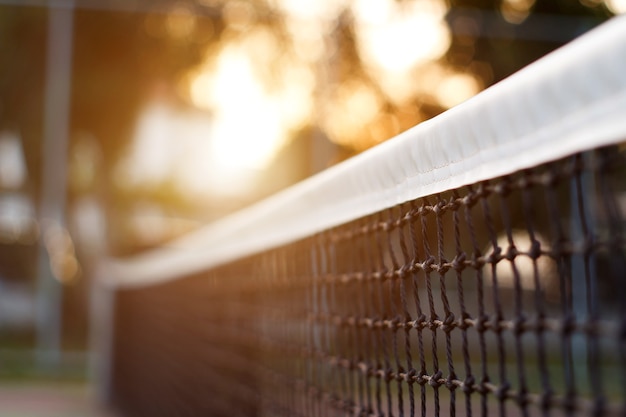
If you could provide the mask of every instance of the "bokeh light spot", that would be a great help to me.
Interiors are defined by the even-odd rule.
[[[477,79],[472,75],[468,73],[457,73],[444,78],[439,85],[436,91],[436,98],[441,105],[446,108],[452,107],[470,98],[476,94],[481,90],[481,86]]]
[[[195,29],[196,23],[196,17],[186,4],[179,3],[172,8],[166,19],[166,26],[168,34],[173,38],[182,40],[190,37]]]
[[[514,24],[520,24],[529,16],[531,9],[535,4],[535,0],[503,0],[500,6],[500,11],[504,19],[508,22]]]
[[[626,0],[605,0],[606,5],[610,11],[616,14],[621,14],[626,13]]]
[[[449,28],[443,19],[447,10],[444,1],[426,0],[400,3],[382,0],[370,3],[365,0],[361,0],[355,4],[354,14],[356,19],[357,45],[361,56],[367,64],[379,68],[388,73],[404,73],[419,64],[440,58],[448,50],[451,40]]]
[[[254,8],[250,3],[241,1],[230,1],[225,4],[222,11],[222,15],[227,25],[238,30],[243,30],[252,25],[256,17]]]

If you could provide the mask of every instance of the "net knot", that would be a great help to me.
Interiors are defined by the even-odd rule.
[[[462,198],[462,204],[468,207],[470,207],[474,204],[475,200],[476,199],[473,199],[471,194],[468,194]]]
[[[447,260],[442,258],[440,262],[437,266],[436,268],[437,270],[440,274],[443,274],[447,273],[450,269],[452,265],[451,264],[447,262]]]
[[[502,318],[499,314],[494,314],[491,318],[491,327],[493,331],[497,334],[501,333],[503,329],[502,326],[501,322]]]
[[[386,383],[390,382],[394,379],[394,375],[392,369],[390,368],[386,368],[384,371],[383,378]]]
[[[479,198],[483,198],[487,196],[488,196],[489,192],[486,185],[487,185],[486,182],[483,182],[479,183],[476,189],[476,196]]]
[[[413,368],[408,371],[408,372],[404,374],[404,380],[409,384],[413,384],[416,380],[417,371]]]
[[[497,183],[494,188],[494,191],[498,194],[502,196],[506,196],[508,195],[510,191],[510,187],[508,181],[508,177],[504,177],[503,180]]]
[[[488,394],[490,391],[487,385],[490,381],[489,377],[486,375],[481,378],[481,381],[476,390],[478,392],[481,394]]]
[[[491,253],[487,258],[487,262],[496,264],[501,258],[502,248],[496,245],[495,245]]]
[[[524,326],[526,322],[526,318],[524,314],[521,314],[513,320],[513,333],[518,336],[524,333]]]
[[[395,374],[393,375],[395,380],[398,382],[401,382],[406,380],[406,374],[404,368],[401,366],[400,366]]]
[[[457,211],[461,203],[460,199],[456,198],[451,198],[447,205],[447,207],[453,211]]]
[[[393,330],[399,330],[401,326],[400,325],[402,322],[401,316],[398,315],[390,320],[389,321],[390,325],[389,327]]]
[[[432,376],[428,382],[428,384],[435,388],[439,388],[442,384],[442,382],[441,380],[443,375],[441,371],[438,371]]]
[[[436,331],[439,326],[437,322],[439,321],[439,317],[435,314],[436,315],[432,315],[430,319],[427,322],[427,326],[432,332]]]
[[[454,329],[456,325],[455,320],[456,320],[455,316],[451,311],[446,317],[443,322],[442,330],[446,333],[448,333]]]
[[[472,318],[471,317],[467,312],[463,312],[460,319],[458,320],[457,327],[461,329],[462,330],[467,330],[469,327],[469,323],[466,321]]]
[[[422,263],[422,268],[425,273],[429,273],[433,271],[433,266],[436,262],[435,258],[431,255]]]
[[[458,271],[462,271],[465,267],[466,253],[462,252],[455,257],[451,263],[451,267],[455,270]]]
[[[529,188],[531,183],[530,182],[528,177],[527,176],[528,173],[524,173],[527,174],[523,176],[518,179],[517,184],[520,189],[525,189]]]
[[[541,255],[541,243],[537,240],[534,239],[531,244],[530,251],[529,249],[528,255],[534,260],[538,259]]]
[[[433,207],[433,211],[435,214],[435,215],[439,216],[443,213],[445,205],[445,201],[443,200],[439,200]]]
[[[408,263],[404,264],[403,264],[398,271],[398,274],[400,278],[403,278],[407,276],[412,270],[412,264]]]
[[[413,323],[413,327],[417,329],[418,330],[422,330],[425,328],[427,320],[426,316],[424,314],[420,314]]]
[[[452,391],[456,390],[459,386],[454,382],[458,379],[456,375],[453,371],[445,380],[445,385],[448,390]]]
[[[394,277],[394,273],[395,272],[391,271],[385,267],[383,267],[382,269],[381,267],[379,278],[381,282],[384,282]]]
[[[488,321],[488,316],[484,314],[479,317],[478,318],[476,324],[476,330],[481,333],[486,331],[486,324]]]
[[[423,368],[416,376],[416,381],[419,385],[423,386],[428,382],[427,373]]]
[[[554,171],[550,170],[543,174],[542,183],[545,185],[549,187],[554,187],[559,181],[559,176]]]
[[[371,376],[371,368],[367,363],[360,361],[357,366],[360,371],[362,375],[369,376],[367,377]]]
[[[410,329],[414,327],[414,321],[413,323],[412,318],[407,312],[398,327],[404,329],[407,333],[407,335],[410,330]]]
[[[501,401],[505,400],[511,387],[509,383],[508,382],[504,382],[501,386],[498,387],[495,393],[496,398]]]
[[[472,268],[477,269],[481,269],[484,265],[485,261],[482,256],[482,252],[478,249],[475,249],[472,255],[472,260],[471,264]]]
[[[509,261],[514,261],[514,260],[518,254],[518,251],[515,245],[511,244],[507,249],[505,256],[505,258]]]
[[[474,379],[473,375],[469,375],[463,382],[462,387],[463,392],[468,395],[472,394],[475,390],[474,386],[475,382],[475,377]]]
[[[417,212],[420,217],[422,217],[426,215],[432,211],[432,210],[431,206],[427,205],[422,205],[418,208]]]
[[[538,313],[535,323],[535,333],[539,334],[546,330],[545,315],[545,314],[540,313],[539,315]]]

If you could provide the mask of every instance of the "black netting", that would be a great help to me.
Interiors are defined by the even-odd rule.
[[[623,146],[591,151],[522,172],[409,202],[318,234],[307,239],[198,274],[148,288],[117,292],[112,389],[114,402],[128,416],[437,416],[441,415],[512,416],[626,415],[626,248],[624,235],[626,200],[626,157]]]

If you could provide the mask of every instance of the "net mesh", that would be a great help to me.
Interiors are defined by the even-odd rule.
[[[510,175],[411,201],[322,232],[305,239],[196,274],[151,287],[119,290],[116,294],[112,395],[119,409],[129,416],[280,416],[385,416],[626,415],[626,272],[624,207],[626,203],[626,153],[623,145],[600,148]]]

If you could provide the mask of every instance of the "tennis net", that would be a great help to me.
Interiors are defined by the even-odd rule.
[[[125,416],[244,416],[285,415],[293,416],[588,415],[626,415],[626,245],[624,236],[626,203],[626,70],[625,19],[616,19],[452,110],[380,146],[163,249],[126,261],[109,261],[100,274],[114,291],[114,306],[110,398]]]

